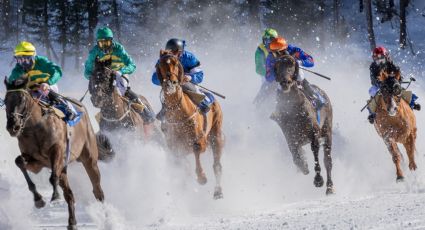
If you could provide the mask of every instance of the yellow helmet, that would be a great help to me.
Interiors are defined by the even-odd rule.
[[[33,56],[36,54],[36,50],[34,45],[31,43],[26,41],[22,41],[16,46],[14,52],[16,57],[17,56]]]

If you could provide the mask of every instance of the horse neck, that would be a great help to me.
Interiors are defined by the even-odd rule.
[[[287,93],[281,92],[281,94],[286,105],[299,106],[299,105],[304,103],[305,101],[305,97],[301,91],[297,86],[295,83],[294,85],[292,85],[289,92]],[[287,100],[290,99],[292,100]]]
[[[187,95],[184,94],[182,88],[178,86],[177,92],[171,95],[165,95],[164,100],[167,111],[170,116],[171,117],[179,119],[183,119],[191,116],[196,112],[197,108],[196,106]]]
[[[113,89],[112,96],[111,94],[110,100],[106,103],[104,105],[101,109],[102,114],[107,115],[109,119],[110,118],[119,118],[124,115],[124,114],[127,110],[127,106],[124,102],[124,101],[119,94],[117,90],[118,89]]]
[[[44,121],[45,120],[41,118],[43,117],[42,110],[41,106],[30,96],[28,96],[28,99],[31,101],[28,107],[28,112],[27,116],[29,116],[28,119],[25,124],[24,130],[28,130],[28,129],[32,130],[32,128],[40,124],[40,122]]]

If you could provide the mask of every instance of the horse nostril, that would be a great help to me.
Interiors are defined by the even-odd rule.
[[[175,85],[179,82],[177,81],[172,81],[172,84]]]

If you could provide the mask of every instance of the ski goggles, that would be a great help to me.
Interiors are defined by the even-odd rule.
[[[383,55],[380,54],[373,57],[373,58],[375,62],[375,63],[380,64],[382,64],[386,62],[386,57]]]
[[[34,56],[15,56],[15,58],[18,64],[22,66],[25,66],[32,65],[32,64],[34,61]]]
[[[111,47],[112,45],[112,39],[99,39],[101,40],[97,40],[97,43],[99,47],[100,48],[102,49]]]

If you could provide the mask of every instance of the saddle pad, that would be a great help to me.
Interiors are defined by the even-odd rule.
[[[184,91],[184,93],[188,95],[190,99],[194,102],[194,104],[198,105],[199,104],[204,100],[206,96],[204,94],[200,94],[195,92],[188,91]]]

